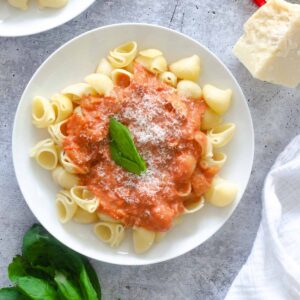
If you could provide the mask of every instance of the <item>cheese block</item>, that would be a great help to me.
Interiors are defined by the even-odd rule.
[[[244,34],[239,40],[234,47],[234,53],[237,57],[245,66],[255,78],[269,82],[289,87],[296,87],[300,81],[300,5],[289,3],[283,0],[271,0],[254,13],[244,25]]]

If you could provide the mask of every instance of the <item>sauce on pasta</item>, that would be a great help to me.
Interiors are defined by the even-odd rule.
[[[212,179],[219,169],[215,167],[206,167],[200,164],[202,149],[205,145],[206,137],[200,130],[201,119],[205,109],[204,100],[194,100],[178,96],[175,89],[160,81],[140,65],[135,64],[134,75],[129,84],[122,82],[121,86],[116,86],[109,97],[97,96],[86,96],[81,102],[81,113],[74,113],[67,123],[66,130],[67,136],[64,141],[64,149],[70,158],[81,170],[80,179],[82,185],[86,185],[99,199],[99,211],[119,220],[127,226],[134,226],[143,227],[149,230],[162,232],[171,228],[173,219],[183,212],[185,203],[198,201],[201,195],[209,189]],[[129,172],[117,165],[111,158],[108,133],[109,120],[112,116],[128,127],[133,137],[136,147],[147,164],[147,170],[139,176]]]

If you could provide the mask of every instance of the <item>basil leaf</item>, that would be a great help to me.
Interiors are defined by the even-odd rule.
[[[27,300],[30,299],[20,293],[17,289],[18,288],[13,287],[11,288],[1,288],[0,291],[0,300]]]
[[[128,171],[139,175],[146,170],[146,163],[140,155],[134,144],[134,142],[130,132],[127,127],[113,118],[110,118],[109,129],[110,139],[111,137],[110,147],[112,158],[117,164],[121,166]]]
[[[93,286],[97,286],[91,282],[96,279],[94,277],[90,279],[85,266],[85,258],[62,244],[47,232],[42,226],[35,224],[25,233],[23,240],[23,250],[22,248],[23,256],[33,265],[38,265],[46,267],[52,266],[57,270],[63,270],[64,272],[72,275],[72,280],[77,283],[80,288],[84,300],[95,300],[102,299],[98,296],[98,292]]]
[[[62,295],[63,299],[70,300],[81,300],[81,296],[77,288],[72,281],[67,278],[64,274],[60,272],[56,272],[56,274],[54,278],[54,280],[56,283],[57,284],[59,293]]]
[[[142,170],[140,166],[134,162],[133,162],[122,156],[117,147],[116,143],[113,140],[110,144],[110,149],[112,157],[112,158],[116,163],[117,164],[125,169],[130,172],[139,175],[141,174]]]
[[[45,280],[44,280],[30,276],[26,276],[18,278],[17,283],[17,288],[23,293],[31,299],[34,300],[57,300],[58,298],[57,294],[54,288]]]
[[[17,256],[13,258],[13,260],[8,267],[8,276],[10,280],[14,283],[16,283],[19,278],[27,275],[27,270],[29,266],[27,261],[22,257],[21,256]]]

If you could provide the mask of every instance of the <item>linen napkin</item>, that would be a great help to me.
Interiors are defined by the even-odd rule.
[[[262,195],[263,208],[262,211],[262,218],[252,251],[247,261],[235,279],[225,299],[230,300],[296,300],[300,300],[300,136],[297,136],[285,149],[279,156],[266,178]]]

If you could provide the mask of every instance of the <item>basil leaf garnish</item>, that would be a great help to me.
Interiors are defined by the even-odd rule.
[[[147,169],[145,162],[138,152],[137,148],[135,147],[133,139],[131,134],[128,128],[124,125],[115,119],[110,117],[109,129],[110,139],[111,137],[110,145],[110,149],[112,158],[115,162],[117,164],[125,169],[130,172],[139,175]]]

